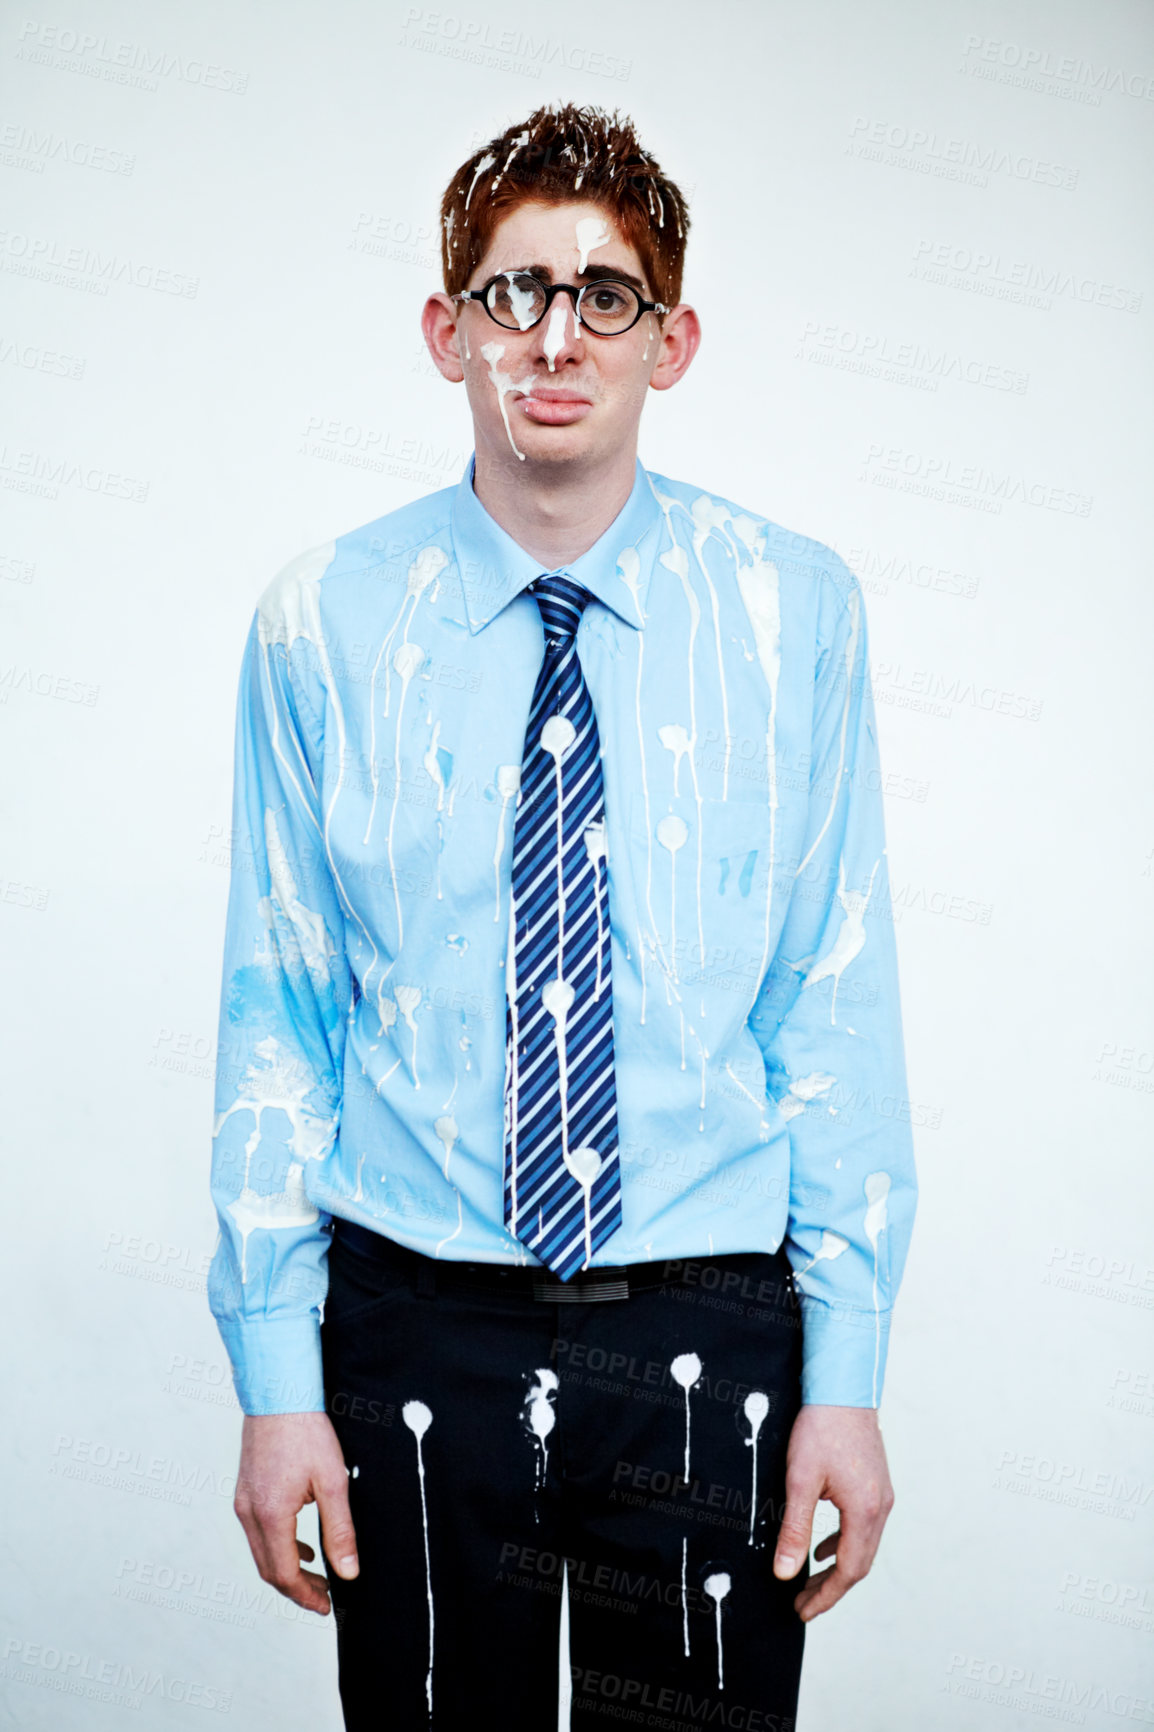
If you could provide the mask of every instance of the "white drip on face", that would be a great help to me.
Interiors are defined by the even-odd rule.
[[[432,1715],[433,1699],[434,1609],[432,1595],[426,1493],[422,1446],[423,1437],[431,1424],[432,1414],[426,1404],[418,1400],[410,1400],[404,1404],[402,1411],[403,1421],[416,1437],[426,1565],[426,1583],[429,1625],[429,1650],[426,1689],[428,1712]]]
[[[686,1435],[684,1469],[684,1478],[688,1483],[690,1474],[690,1389],[696,1385],[702,1374],[702,1362],[696,1353],[692,1352],[676,1356],[671,1363],[670,1370],[672,1377],[685,1391],[686,1417]]]
[[[722,1571],[711,1575],[704,1581],[704,1590],[715,1602],[717,1648],[718,1652],[718,1690],[724,1689],[721,1623],[721,1602],[731,1589],[731,1578],[727,1572]]]
[[[500,410],[510,446],[519,460],[524,460],[525,454],[516,447],[511,431],[505,400],[507,395],[514,390],[530,393],[534,380],[530,374],[518,382],[499,369],[497,364],[505,353],[505,345],[493,341],[482,345],[480,352],[483,359],[488,363],[490,379],[497,393]]]
[[[575,226],[575,234],[578,253],[577,275],[583,274],[586,269],[590,252],[611,242],[612,237],[601,216],[595,215],[578,219]]]
[[[507,292],[511,310],[521,332],[530,328],[534,321],[533,307],[535,298],[534,294],[520,285],[511,272],[507,276]]]
[[[566,332],[567,320],[575,312],[567,296],[561,296],[556,299],[550,312],[542,347],[551,373],[555,371],[556,358],[566,341]]]
[[[768,1395],[759,1390],[753,1390],[746,1397],[743,1406],[744,1413],[751,1426],[751,1436],[744,1441],[753,1450],[752,1472],[752,1489],[749,1544],[754,1545],[754,1527],[757,1509],[757,1451],[759,1431],[769,1411]]]

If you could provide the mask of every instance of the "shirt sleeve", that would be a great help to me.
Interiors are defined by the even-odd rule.
[[[802,1403],[878,1407],[882,1390],[891,1316],[911,1235],[917,1196],[900,1013],[896,950],[885,845],[882,789],[863,600],[857,578],[831,554],[833,567],[823,580],[817,637],[808,810],[801,858],[778,864],[774,882],[789,899],[780,943],[749,1021],[765,1057],[768,1090],[787,1122],[791,1154],[790,1200],[785,1245],[803,1315]]]
[[[211,1189],[221,1231],[208,1274],[208,1300],[232,1364],[236,1393],[246,1415],[324,1410],[318,1309],[326,1294],[329,1215],[314,1206],[307,1195],[310,1174],[334,1146],[338,1130],[351,973],[344,948],[344,920],[327,858],[318,786],[322,732],[304,692],[309,672],[289,633],[258,606],[243,653],[236,716],[230,888],[225,935],[212,1142]]]

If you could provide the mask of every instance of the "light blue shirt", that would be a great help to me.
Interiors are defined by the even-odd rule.
[[[631,497],[597,543],[561,570],[592,593],[576,637],[602,740],[623,1225],[592,1258],[594,1266],[786,1249],[803,1305],[803,1401],[876,1407],[882,1390],[891,1312],[907,1252],[916,1196],[865,614],[859,582],[834,552],[725,500],[638,464]],[[208,1290],[246,1414],[324,1410],[319,1326],[331,1217],[344,1216],[435,1259],[537,1263],[503,1225],[504,1088],[511,853],[526,722],[544,648],[540,612],[525,587],[542,569],[488,514],[472,489],[473,459],[461,480],[293,560],[259,596],[239,676],[230,893],[225,940],[211,1176],[220,1229]]]

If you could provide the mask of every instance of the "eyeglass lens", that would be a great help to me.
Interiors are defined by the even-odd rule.
[[[545,292],[539,281],[526,272],[498,275],[487,291],[486,304],[497,320],[508,328],[526,330],[539,321],[545,307]],[[577,299],[581,322],[596,333],[608,334],[628,328],[638,316],[639,298],[627,284],[602,280],[585,285]]]

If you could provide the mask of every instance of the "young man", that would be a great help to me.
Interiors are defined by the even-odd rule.
[[[916,1205],[906,1095],[865,618],[858,583],[834,553],[722,498],[645,470],[636,453],[645,393],[677,384],[700,345],[699,317],[679,296],[688,215],[681,194],[616,116],[543,107],[462,165],[441,205],[446,292],[428,297],[421,326],[440,374],[468,391],[476,451],[462,480],[293,561],[260,596],[243,660],[213,1178],[221,1231],[209,1288],[245,1415],[236,1507],[262,1577],[306,1608],[336,1607],[342,1703],[348,1728],[462,1726],[488,1708],[521,1729],[556,1726],[559,1621],[565,1580],[574,1727],[625,1717],[670,1726],[793,1727],[805,1624],[868,1572],[893,1498],[877,1416],[891,1314]],[[839,1506],[841,1529],[814,1549],[831,1567],[809,1575],[812,1515],[819,1497]],[[326,1574],[294,1532],[299,1508],[318,1502]]]

